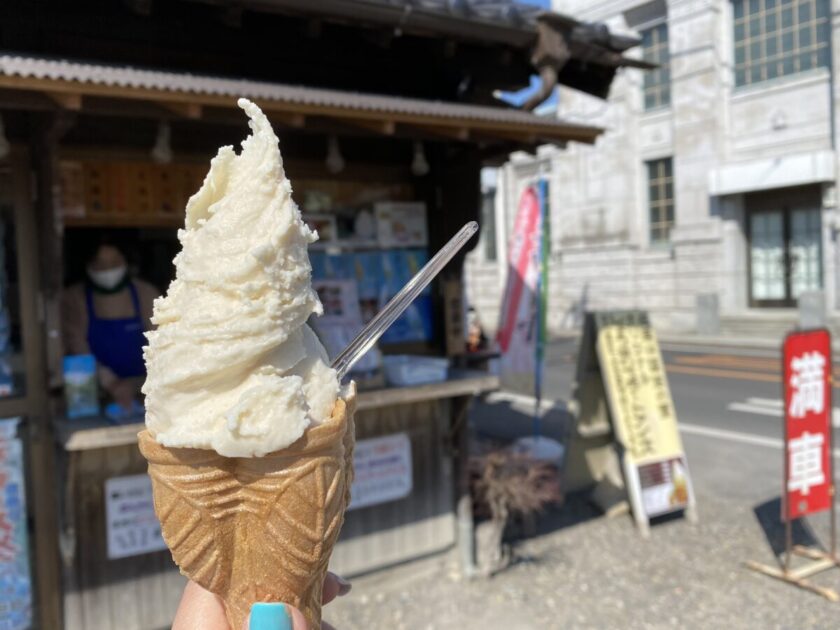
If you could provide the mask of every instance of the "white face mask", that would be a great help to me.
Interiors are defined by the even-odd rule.
[[[110,290],[115,288],[122,282],[125,277],[127,270],[126,265],[113,268],[95,271],[90,269],[87,270],[88,275],[93,284],[105,290]]]

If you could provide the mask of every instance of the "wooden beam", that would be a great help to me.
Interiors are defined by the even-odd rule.
[[[202,105],[195,103],[184,103],[160,102],[159,105],[170,112],[184,118],[193,119],[200,119],[202,115]]]
[[[394,136],[396,129],[396,123],[392,120],[370,120],[362,119],[340,118],[341,123],[368,130],[381,135]]]
[[[473,130],[471,137],[477,140],[482,140],[492,142],[497,142],[508,141],[524,145],[531,145],[538,142],[543,142],[543,138],[534,133],[527,131],[515,131],[496,129],[491,130],[488,129],[484,130]]]
[[[470,130],[467,126],[457,127],[451,127],[427,125],[408,125],[410,128],[419,130],[432,136],[447,140],[465,141],[469,140],[471,134]]]
[[[54,92],[50,91],[45,91],[44,94],[53,102],[63,109],[75,111],[81,110],[82,104],[82,95],[77,93]]]
[[[303,113],[289,112],[272,112],[270,116],[271,120],[275,121],[284,126],[295,128],[303,128],[306,124],[306,117]]]

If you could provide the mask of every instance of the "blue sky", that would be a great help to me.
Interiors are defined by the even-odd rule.
[[[542,8],[549,9],[550,7],[550,0],[517,0],[519,3],[542,7]]]
[[[529,87],[523,89],[516,92],[501,92],[501,99],[516,106],[521,106],[530,95],[537,90],[541,82],[539,76],[531,74]],[[542,106],[547,106],[556,105],[558,97],[556,88]]]

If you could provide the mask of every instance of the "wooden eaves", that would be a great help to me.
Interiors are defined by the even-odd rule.
[[[295,128],[316,130],[325,123],[339,124],[362,132],[388,136],[423,137],[485,145],[515,145],[564,144],[569,141],[593,143],[602,129],[513,109],[347,92],[316,88],[127,68],[117,68],[70,62],[6,56],[0,56],[0,107],[52,108],[106,115],[120,115],[121,107],[137,116],[139,106],[148,106],[150,117],[181,117],[194,120],[234,114],[237,97],[243,96],[256,102],[278,124]]]

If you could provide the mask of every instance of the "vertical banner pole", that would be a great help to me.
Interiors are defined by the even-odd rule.
[[[782,359],[782,392],[781,396],[783,403],[784,412],[782,416],[782,426],[784,438],[783,453],[784,458],[782,492],[781,496],[782,500],[782,513],[785,524],[785,548],[783,564],[783,570],[786,575],[790,566],[790,561],[792,542],[792,533],[791,514],[789,509],[788,500],[789,458],[788,430],[787,425],[788,421],[787,414],[787,383],[784,381],[787,373],[787,363],[789,359],[786,350],[786,344],[783,344]]]
[[[548,196],[548,182],[542,178],[537,184],[537,190],[539,202],[539,217],[537,236],[539,240],[537,248],[537,272],[538,270],[536,293],[536,323],[535,366],[534,392],[535,404],[533,424],[533,433],[535,438],[539,438],[541,434],[541,405],[544,370],[544,360],[547,324],[546,317],[547,295],[547,278],[548,268],[547,261],[549,237]]]
[[[830,489],[830,516],[831,520],[830,531],[830,539],[831,559],[837,563],[836,532],[836,488],[835,469],[833,460],[834,446],[833,423],[833,388],[834,384],[833,369],[833,357],[830,332],[827,331],[829,338],[827,364],[825,369],[828,371],[828,390],[827,394],[828,400],[828,427],[827,431],[829,446],[829,473],[831,486]]]
[[[535,364],[534,381],[534,396],[535,402],[532,429],[534,438],[539,438],[541,431],[541,420],[540,416],[541,406],[543,368],[542,361],[543,350],[542,345],[543,307],[542,284],[543,280],[541,260],[542,256],[542,232],[544,228],[542,193],[541,186],[538,186],[538,195],[540,199],[540,216],[537,233],[538,243],[536,250],[537,254],[537,282],[535,296],[535,326],[536,342],[534,346],[534,360]]]

